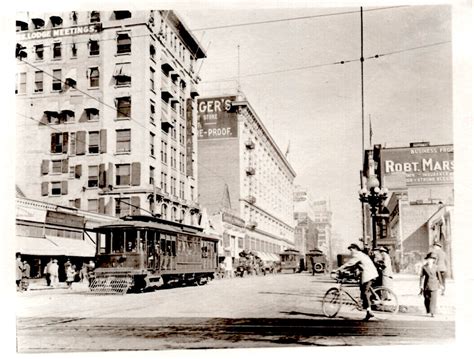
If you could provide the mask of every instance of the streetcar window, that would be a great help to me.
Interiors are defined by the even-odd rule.
[[[136,231],[134,230],[128,230],[127,232],[126,230],[125,245],[126,252],[137,252],[137,244]]]
[[[99,254],[105,254],[110,252],[110,233],[107,233],[108,235],[101,233],[98,234],[99,248]]]
[[[124,251],[124,240],[125,234],[123,231],[119,230],[120,231],[116,231],[112,232],[112,253],[123,253]]]

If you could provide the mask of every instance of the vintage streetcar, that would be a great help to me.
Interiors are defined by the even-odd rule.
[[[93,230],[97,233],[96,254],[96,268],[94,272],[94,278],[90,283],[91,291],[97,293],[125,293],[129,291],[138,292],[151,288],[163,285],[167,286],[191,284],[196,285],[202,285],[213,279],[218,266],[217,249],[218,238],[204,234],[200,228],[159,219],[151,216],[128,216],[111,223],[97,227]]]
[[[301,270],[302,266],[301,261],[303,260],[303,256],[298,250],[292,249],[287,249],[279,254],[280,258],[280,267],[279,271],[282,272],[289,271],[294,273]]]

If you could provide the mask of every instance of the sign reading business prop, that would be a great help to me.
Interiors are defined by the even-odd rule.
[[[453,184],[454,163],[453,158],[453,145],[445,146],[433,146],[406,148],[390,149],[382,149],[380,157],[381,167],[381,174],[385,181],[392,176],[396,176],[403,172],[406,176],[406,186],[433,184]]]
[[[230,138],[237,137],[237,114],[232,107],[232,101],[235,101],[235,96],[231,96],[227,97],[223,97],[200,99],[198,101],[198,140],[209,139]]]

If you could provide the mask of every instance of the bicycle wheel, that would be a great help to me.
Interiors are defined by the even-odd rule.
[[[323,298],[322,304],[322,308],[324,315],[331,318],[336,316],[340,309],[342,304],[342,298],[340,290],[335,287],[329,289],[325,294]]]
[[[398,312],[399,308],[398,299],[395,293],[391,289],[384,287],[378,287],[373,290],[374,296],[372,299],[372,308],[377,311],[389,313],[394,314]]]

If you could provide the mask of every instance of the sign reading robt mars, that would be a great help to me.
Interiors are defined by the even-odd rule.
[[[230,96],[226,97],[206,98],[198,100],[198,140],[209,139],[230,138],[237,137],[237,114],[232,107],[232,101],[235,101],[235,96]]]
[[[390,181],[390,177],[400,176],[403,172],[406,178],[406,186],[416,185],[437,184],[453,184],[454,163],[453,158],[453,145],[443,145],[441,146],[431,146],[387,149],[382,149],[380,154],[381,172],[384,182]]]

